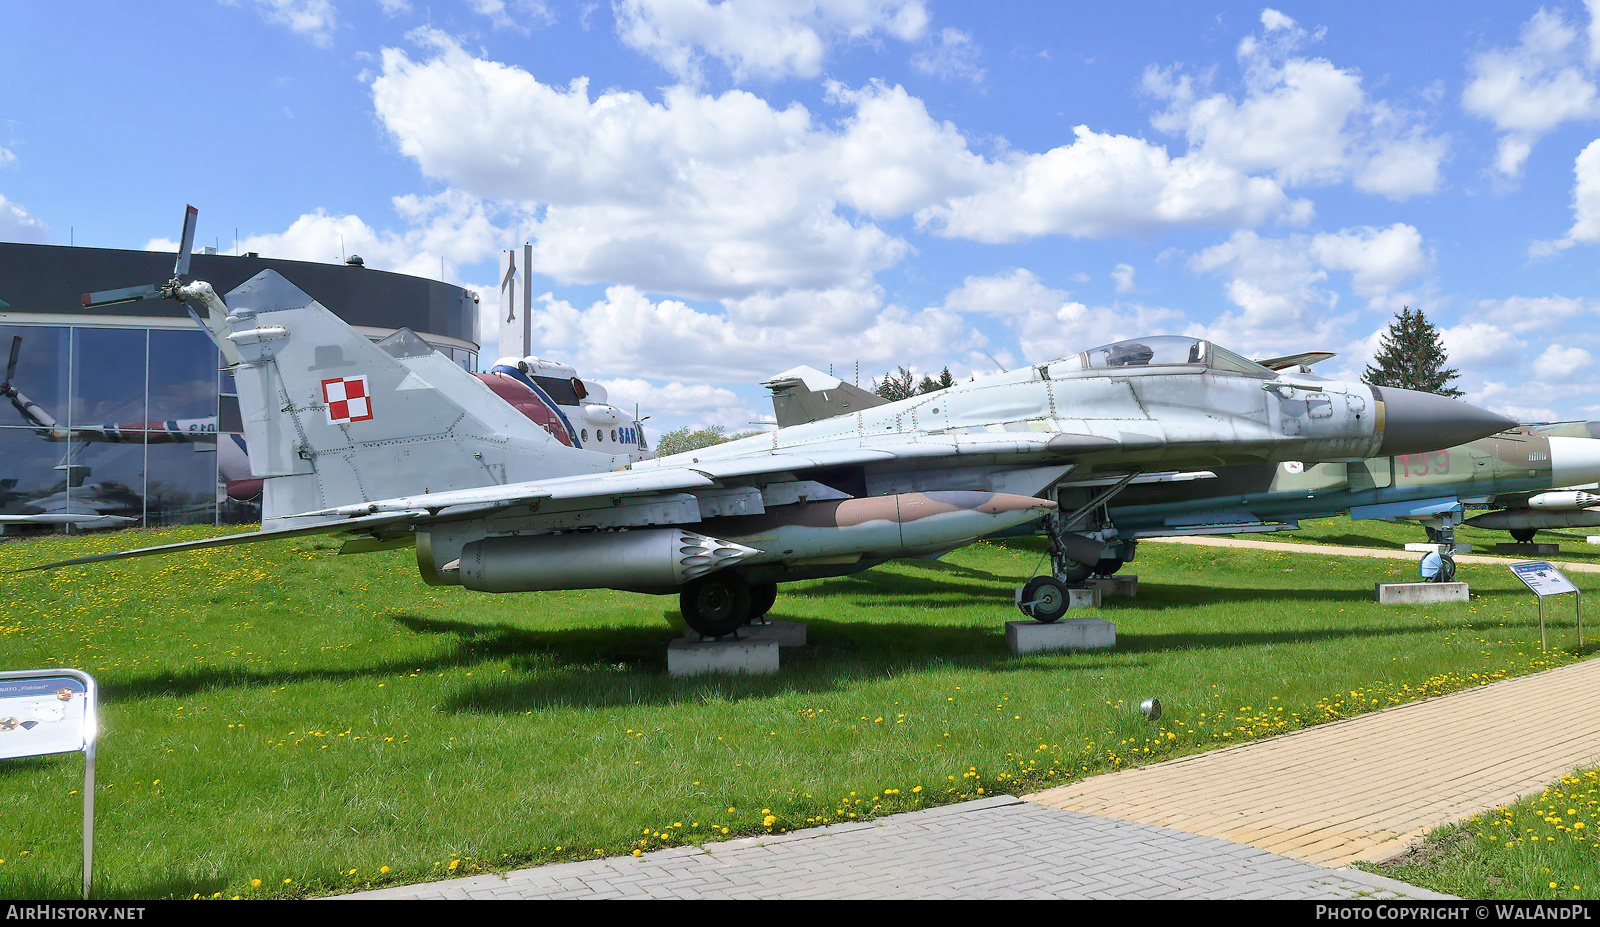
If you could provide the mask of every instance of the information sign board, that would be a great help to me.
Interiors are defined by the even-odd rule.
[[[1510,568],[1536,595],[1543,596],[1578,592],[1577,588],[1558,570],[1546,561],[1525,561],[1510,564]]]
[[[0,759],[84,751],[94,735],[93,726],[94,713],[86,682],[77,676],[40,671],[38,675],[21,675],[0,678]]]
[[[85,754],[83,849],[83,898],[88,899],[92,880],[94,796],[94,777],[97,730],[97,687],[92,676],[74,669],[42,669],[19,671],[0,671],[0,759],[40,756],[60,753],[81,752]]]
[[[1538,597],[1542,651],[1547,648],[1545,629],[1544,597],[1569,593],[1574,594],[1579,645],[1583,645],[1583,632],[1581,606],[1581,592],[1563,574],[1547,561],[1519,561],[1508,565],[1514,574]]]

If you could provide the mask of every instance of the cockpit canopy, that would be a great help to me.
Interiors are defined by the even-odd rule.
[[[1208,341],[1184,336],[1162,335],[1122,341],[1091,349],[1080,354],[1085,369],[1099,369],[1166,366],[1192,366],[1265,377],[1277,376],[1272,370]]]

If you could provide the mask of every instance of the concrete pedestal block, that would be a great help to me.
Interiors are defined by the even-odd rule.
[[[1052,650],[1075,649],[1104,649],[1114,647],[1116,642],[1115,625],[1111,622],[1097,618],[1062,619],[1049,624],[1028,620],[1006,622],[1007,648],[1015,654]]]
[[[784,647],[805,646],[807,642],[806,627],[803,623],[776,620],[763,623],[750,624],[740,628],[736,636],[739,641],[751,643],[773,643]],[[677,625],[683,634],[683,639],[692,642],[714,642],[713,638],[704,638],[680,620]]]
[[[1469,597],[1468,583],[1462,582],[1430,583],[1375,583],[1376,600],[1380,604],[1427,604],[1457,601],[1468,601]]]
[[[807,639],[806,624],[786,621],[772,621],[743,626],[735,636],[719,640],[705,638],[685,627],[685,636],[670,643],[668,649],[668,675],[680,676],[711,672],[774,673],[779,669],[779,647],[805,646]]]
[[[1103,592],[1100,587],[1091,582],[1080,585],[1067,587],[1069,609],[1099,607],[1102,603]]]
[[[681,638],[668,643],[667,659],[669,676],[685,676],[713,672],[768,674],[777,672],[779,665],[779,644],[771,641],[752,641],[741,639],[711,640],[695,640]]]
[[[1506,542],[1495,544],[1495,551],[1499,553],[1543,557],[1556,555],[1560,553],[1560,544],[1538,543],[1522,543]]]
[[[1437,552],[1440,548],[1440,544],[1428,542],[1406,543],[1404,549],[1411,552],[1426,553]],[[1452,553],[1457,555],[1470,553],[1473,549],[1471,544],[1456,543],[1454,547]]]
[[[1136,597],[1138,588],[1138,575],[1115,575],[1108,577],[1093,577],[1086,581],[1086,585],[1099,589],[1102,599],[1110,596]]]

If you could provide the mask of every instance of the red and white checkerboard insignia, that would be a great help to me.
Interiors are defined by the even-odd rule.
[[[346,424],[374,419],[366,375],[360,376],[328,379],[321,381],[322,393],[327,406],[329,424]]]

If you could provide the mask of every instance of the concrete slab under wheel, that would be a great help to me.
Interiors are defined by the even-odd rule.
[[[685,636],[669,643],[667,657],[669,675],[684,676],[712,672],[762,674],[775,673],[779,668],[779,647],[804,646],[806,642],[806,625],[796,622],[772,621],[765,624],[746,625],[733,635],[722,639],[709,639],[689,630]]]
[[[1559,544],[1539,543],[1507,543],[1495,544],[1495,551],[1499,553],[1541,557],[1557,555],[1561,552]]]
[[[1014,654],[1054,650],[1089,649],[1104,649],[1114,647],[1116,642],[1115,624],[1100,618],[1076,618],[1046,624],[1036,621],[1011,621],[1006,624],[1007,647]]]
[[[1469,584],[1462,582],[1434,583],[1421,582],[1417,583],[1375,583],[1375,595],[1378,604],[1397,605],[1428,604],[1469,600]]]
[[[1100,590],[1102,598],[1113,596],[1136,597],[1138,589],[1138,575],[1115,575],[1107,577],[1092,577],[1084,584]]]
[[[1442,546],[1441,544],[1424,542],[1406,543],[1403,548],[1408,552],[1421,553],[1427,553],[1438,552]],[[1472,550],[1472,544],[1456,543],[1451,550],[1453,555],[1469,554]]]

